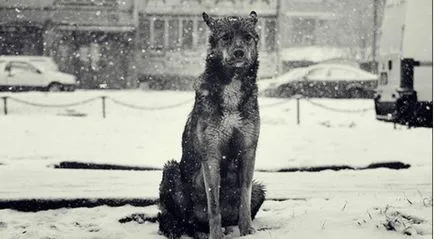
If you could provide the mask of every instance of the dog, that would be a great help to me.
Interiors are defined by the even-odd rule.
[[[208,232],[211,239],[219,239],[225,236],[221,227],[225,227],[225,233],[229,232],[232,226],[238,225],[241,235],[251,234],[255,232],[252,221],[265,199],[265,190],[263,185],[253,180],[255,157],[260,128],[260,121],[258,101],[257,72],[259,64],[258,57],[258,45],[259,37],[255,29],[257,22],[257,15],[253,10],[248,17],[235,17],[213,18],[203,12],[203,18],[210,30],[208,49],[205,70],[195,85],[195,103],[186,123],[182,137],[182,157],[180,163],[173,160],[165,164],[160,189],[159,231],[168,238],[178,238],[185,234],[198,238],[204,238]]]

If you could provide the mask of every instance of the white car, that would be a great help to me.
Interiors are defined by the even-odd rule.
[[[297,68],[292,70],[274,79],[268,80],[263,80],[258,82],[259,90],[267,96],[290,97],[296,95],[302,95],[308,97],[346,98],[372,98],[374,90],[378,83],[378,76],[352,66],[336,64],[318,64],[307,67]]]
[[[74,91],[77,85],[75,76],[68,74],[59,71],[57,66],[51,57],[35,56],[0,56],[0,90],[14,91],[27,90],[59,91]]]

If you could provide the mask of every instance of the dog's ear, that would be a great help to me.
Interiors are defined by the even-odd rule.
[[[255,11],[251,11],[249,15],[250,18],[253,23],[256,24],[258,20],[257,17],[257,13]]]
[[[205,22],[209,27],[213,27],[215,23],[215,19],[211,17],[205,12],[204,11],[202,15]]]

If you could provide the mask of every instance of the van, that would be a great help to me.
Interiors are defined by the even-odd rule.
[[[410,126],[425,126],[432,127],[432,86],[433,82],[432,75],[432,0],[387,0],[385,6],[383,23],[381,29],[378,64],[379,80],[378,86],[376,90],[375,101],[376,119],[403,124]]]

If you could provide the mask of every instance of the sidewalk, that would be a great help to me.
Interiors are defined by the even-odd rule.
[[[161,178],[161,171],[141,171],[62,169],[43,167],[32,168],[28,167],[0,166],[0,200],[23,199],[66,199],[89,198],[99,199],[106,198],[120,198],[153,199],[158,198],[158,189]],[[358,171],[348,170],[336,171],[279,173],[255,172],[255,179],[265,184],[267,191],[267,198],[272,199],[299,198],[322,198],[339,197],[352,194],[375,193],[379,195],[416,194],[420,191],[427,194],[431,194],[431,168],[419,167],[412,167],[404,170],[378,169]]]

